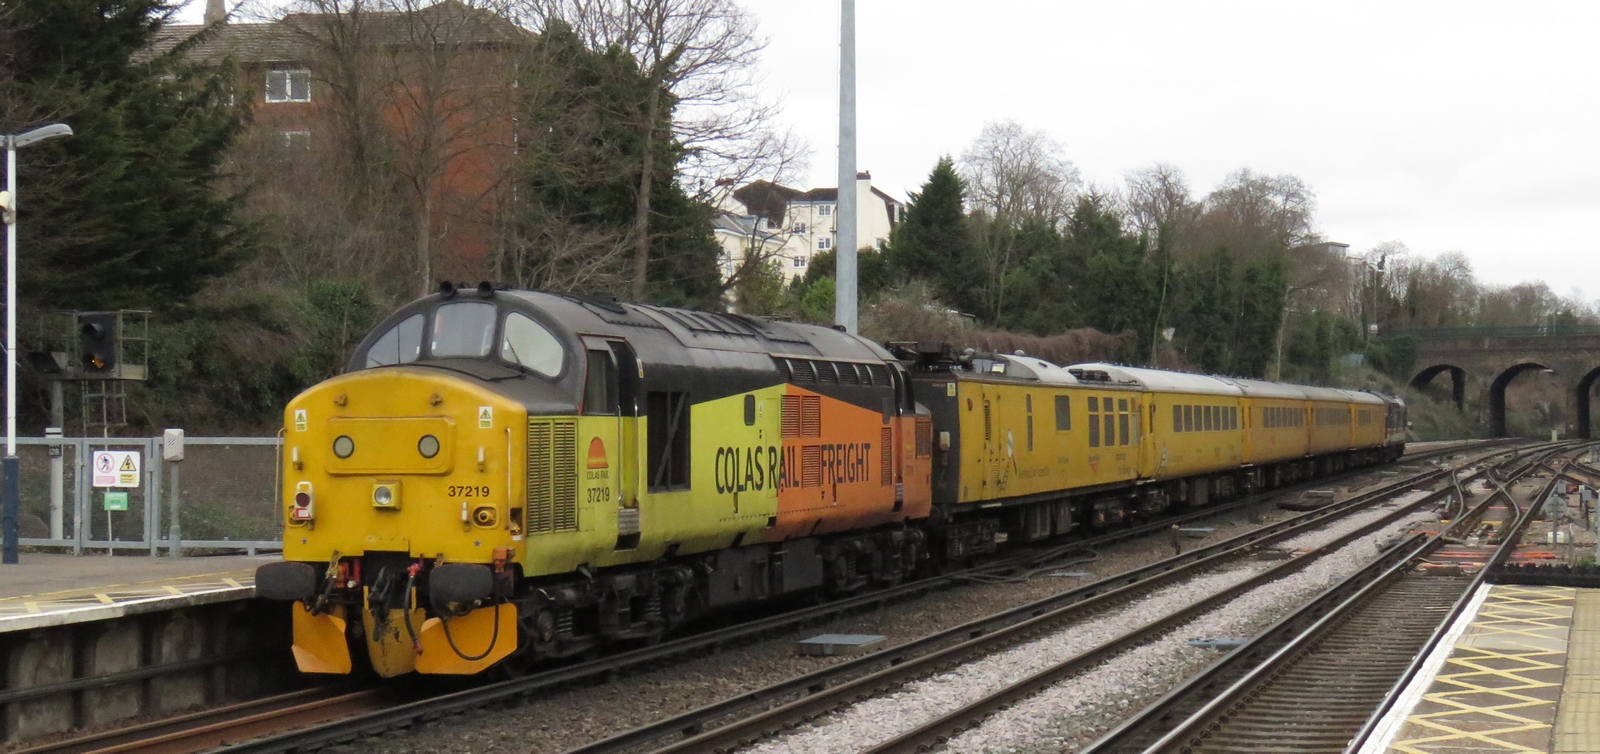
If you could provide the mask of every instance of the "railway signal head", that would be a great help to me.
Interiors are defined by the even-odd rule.
[[[91,374],[113,374],[117,366],[117,355],[116,350],[118,316],[114,313],[79,313],[77,317],[83,368],[84,372]]]

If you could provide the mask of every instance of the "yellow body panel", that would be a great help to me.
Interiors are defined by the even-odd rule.
[[[962,488],[958,502],[979,502],[1136,479],[1139,471],[1140,440],[1143,433],[1142,395],[1134,391],[1097,389],[1055,385],[990,383],[974,380],[957,381],[960,422]],[[1088,429],[1092,422],[1097,429],[1105,424],[1115,428],[1115,443],[1090,443]],[[1071,405],[1071,428],[1057,429],[1057,397],[1065,397]],[[1098,408],[1104,400],[1112,401],[1112,411],[1087,412],[1088,398],[1094,397]],[[1120,430],[1124,419],[1127,424],[1126,442]],[[1106,439],[1103,430],[1096,437]]]
[[[303,603],[295,602],[291,608],[294,641],[292,647],[292,653],[300,672],[326,674],[347,674],[351,672],[352,662],[345,636],[346,623],[342,607],[335,607],[332,612],[313,615]]]
[[[529,421],[576,421],[576,448],[569,473],[577,476],[577,530],[528,533],[522,560],[525,577],[570,572],[581,566],[593,568],[659,559],[674,544],[679,555],[727,547],[743,531],[745,542],[755,543],[777,514],[778,480],[772,477],[779,445],[781,385],[690,406],[690,483],[687,488],[653,490],[648,468],[649,419],[642,417],[534,417]],[[633,515],[636,510],[638,533],[634,542],[619,536],[619,519]],[[755,397],[755,423],[745,425],[745,394]]]
[[[517,610],[512,604],[479,608],[463,616],[449,618],[448,629],[440,618],[429,618],[418,633],[421,652],[415,659],[415,667],[418,673],[464,675],[480,673],[507,656],[517,649]]]
[[[1244,462],[1245,455],[1242,402],[1239,398],[1223,395],[1174,393],[1157,393],[1150,396],[1153,420],[1151,460],[1146,465],[1146,476],[1153,479],[1164,479],[1236,468]]]
[[[526,413],[518,403],[437,370],[400,367],[351,373],[324,382],[297,396],[287,407],[284,463],[285,560],[327,562],[334,554],[357,556],[370,551],[406,552],[415,557],[444,557],[450,562],[492,563],[495,549],[513,545],[515,518],[507,513],[525,498]],[[314,500],[314,521],[305,524],[288,518],[301,483],[309,483]],[[495,511],[493,527],[462,522],[462,505],[471,512],[483,506]],[[381,509],[373,504],[374,487],[381,482],[395,489],[395,503]],[[435,434],[442,448],[434,459],[423,458],[417,446],[423,434]],[[356,448],[349,459],[337,459],[332,448],[339,435],[352,436]]]
[[[1248,398],[1244,401],[1245,410],[1248,415],[1246,463],[1260,465],[1303,457],[1310,452],[1308,427],[1302,426],[1270,426],[1267,411],[1272,410],[1280,413],[1293,412],[1304,424],[1306,401],[1286,399]]]

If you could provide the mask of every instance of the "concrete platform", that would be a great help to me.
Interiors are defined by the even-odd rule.
[[[66,625],[217,602],[254,598],[253,576],[256,566],[279,559],[279,555],[207,557],[173,559],[136,556],[72,555],[24,553],[18,565],[0,565],[0,633]]]
[[[1361,749],[1362,754],[1401,752],[1411,754],[1483,754],[1511,752],[1600,753],[1600,590],[1545,586],[1484,585],[1464,612],[1379,726],[1376,734]]]

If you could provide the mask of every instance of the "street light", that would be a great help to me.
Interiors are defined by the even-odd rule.
[[[7,188],[0,202],[0,213],[7,228],[5,309],[6,314],[5,352],[6,364],[6,454],[0,466],[0,531],[3,540],[0,544],[0,564],[15,564],[19,562],[20,476],[16,445],[16,252],[17,224],[16,150],[57,137],[71,136],[73,132],[69,125],[56,123],[17,134],[0,136],[6,147]]]

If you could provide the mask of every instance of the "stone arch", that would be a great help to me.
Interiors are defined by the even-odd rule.
[[[1549,366],[1536,362],[1522,362],[1505,369],[1492,382],[1489,393],[1491,433],[1493,437],[1507,437],[1508,433],[1506,422],[1505,391],[1511,382],[1522,373],[1529,370],[1548,370]]]
[[[1592,439],[1591,418],[1591,393],[1597,381],[1600,381],[1600,367],[1596,367],[1585,375],[1580,381],[1577,387],[1576,401],[1577,437],[1583,439]]]
[[[1437,364],[1421,371],[1411,380],[1410,385],[1415,390],[1422,391],[1441,373],[1448,371],[1451,377],[1452,389],[1452,399],[1459,411],[1464,411],[1466,379],[1466,373],[1464,369],[1450,364]]]

